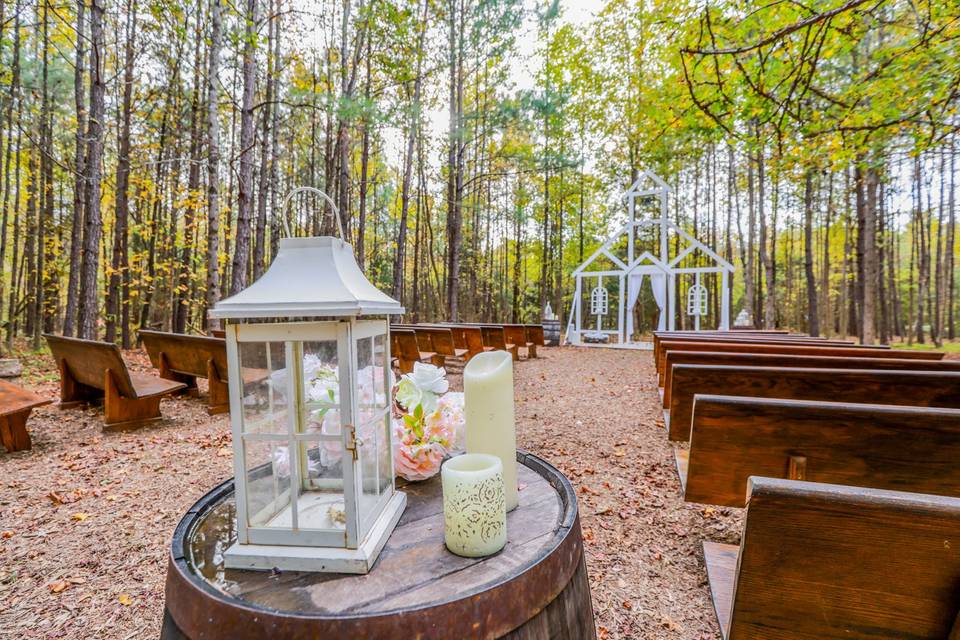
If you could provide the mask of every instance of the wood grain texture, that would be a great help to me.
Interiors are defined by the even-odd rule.
[[[208,336],[198,336],[147,330],[140,330],[138,334],[155,368],[161,369],[161,365],[172,373],[204,378],[208,378],[208,363],[212,362],[220,379],[226,379],[228,375],[225,339]],[[166,362],[160,362],[162,353]]]
[[[421,342],[418,338],[416,332],[411,329],[400,328],[395,330],[391,329],[390,333],[391,345],[391,356],[397,359],[400,373],[409,373],[413,371],[414,363],[419,362],[432,363],[438,355],[428,350],[421,351]]]
[[[7,381],[0,380],[0,416],[15,414],[30,409],[52,403],[52,399],[45,398]]]
[[[960,603],[960,500],[954,498],[765,478],[753,478],[741,544],[730,617],[729,639],[827,640],[942,639],[950,634]]]
[[[695,394],[812,400],[841,401],[856,403],[872,403],[951,408],[960,408],[960,372],[944,372],[748,367],[697,365],[674,365],[669,412],[666,421],[670,439],[676,441],[689,441]]]
[[[892,370],[944,371],[960,371],[960,360],[926,360],[880,357],[851,357],[844,355],[833,356],[819,355],[793,355],[762,353],[746,353],[695,351],[676,351],[672,350],[665,353],[665,363],[662,388],[665,407],[669,406],[669,388],[672,378],[672,367],[676,364],[697,364],[739,366],[743,367],[756,366],[811,368],[887,369]]]
[[[654,336],[654,355],[658,363],[662,356],[664,342],[692,342],[705,344],[714,343],[753,344],[787,344],[863,348],[875,350],[889,350],[889,345],[858,345],[852,341],[842,340],[830,340],[799,335],[746,335],[738,334],[716,335],[704,335],[693,333],[686,334],[676,333],[670,335],[660,336]]]
[[[518,452],[518,475],[521,485],[520,506],[508,515],[508,544],[502,552],[486,558],[463,558],[447,552],[443,543],[442,489],[439,477],[401,487],[408,495],[408,505],[372,571],[364,576],[312,573],[223,570],[221,549],[235,539],[232,484],[221,485],[188,512],[175,533],[167,586],[167,615],[162,638],[205,637],[255,638],[268,633],[275,638],[337,637],[364,638],[510,638],[514,640],[591,640],[596,637],[575,495],[568,481],[537,457]]]
[[[684,497],[687,501],[738,507],[745,506],[748,481],[751,476],[790,478],[790,459],[805,459],[804,479],[811,481],[960,497],[960,410],[882,405],[698,395],[695,402]]]
[[[704,561],[709,582],[714,610],[721,629],[721,635],[726,640],[729,635],[730,616],[739,551],[739,547],[735,545],[717,543],[709,541],[703,541],[703,547]]]
[[[715,342],[771,344],[791,343],[806,344],[818,344],[828,346],[856,346],[853,342],[845,340],[828,340],[821,338],[790,334],[765,335],[751,334],[715,334],[681,333],[677,332],[666,335],[654,335],[654,355],[660,357],[662,350],[662,343],[667,342],[698,342],[702,343]]]
[[[152,375],[129,372],[118,348],[113,344],[44,334],[60,370],[61,407],[67,407],[103,398],[105,427],[112,429],[130,429],[160,418],[160,401],[162,397],[176,393],[186,388],[186,384]]]
[[[660,354],[657,359],[658,375],[662,376],[665,362],[665,352],[670,351],[699,351],[749,353],[764,353],[790,355],[861,357],[898,358],[917,360],[943,360],[943,352],[898,350],[885,350],[866,348],[854,345],[843,346],[835,345],[795,344],[712,342],[685,342],[667,341],[662,343]]]

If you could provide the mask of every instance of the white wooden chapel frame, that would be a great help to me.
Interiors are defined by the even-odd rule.
[[[568,343],[576,345],[590,344],[582,340],[583,333],[596,332],[607,334],[619,344],[627,344],[632,338],[626,334],[626,314],[632,310],[625,309],[627,285],[631,276],[640,273],[651,275],[662,274],[666,290],[666,309],[660,311],[667,314],[666,330],[673,331],[676,327],[676,277],[689,274],[694,275],[696,284],[700,284],[703,274],[720,274],[721,308],[717,329],[726,330],[730,325],[730,276],[736,268],[712,249],[680,227],[668,218],[668,200],[671,190],[670,186],[652,171],[645,170],[621,197],[627,201],[628,221],[612,235],[582,264],[571,273],[575,279],[574,297],[566,334]],[[583,317],[581,300],[591,292],[593,286],[600,286],[604,278],[617,278],[619,282],[619,294],[616,329],[592,328],[590,317]],[[636,255],[635,240],[638,229],[660,226],[659,241],[659,257],[646,250]],[[660,217],[655,219],[637,219],[636,204],[638,199],[652,197],[659,199]],[[699,249],[712,264],[695,267],[679,267],[680,262]],[[615,268],[594,270],[590,268],[596,261],[604,258],[612,262]],[[616,255],[614,247],[625,235],[627,239],[626,255]],[[671,233],[680,237],[679,249],[675,255],[671,255]],[[695,328],[700,330],[700,316],[695,316]]]

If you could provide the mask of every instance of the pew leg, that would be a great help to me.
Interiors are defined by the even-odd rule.
[[[411,373],[413,370],[415,360],[407,360],[402,358],[398,358],[398,367],[401,374]]]
[[[70,372],[65,360],[61,359],[58,363],[60,378],[60,402],[57,408],[64,409],[71,408],[100,401],[103,396],[103,392],[98,389],[93,388],[83,384],[76,380]]]
[[[0,416],[0,442],[9,453],[31,449],[31,440],[28,432],[26,426],[27,419],[31,411],[29,408],[25,410],[4,416]]]
[[[209,385],[208,400],[208,415],[214,415],[229,412],[230,407],[229,402],[229,391],[227,382],[221,379],[217,370],[212,360],[208,360],[207,365],[207,372]]]
[[[430,364],[439,367],[445,367],[445,356],[440,354],[434,354],[430,359]]]
[[[125,398],[120,393],[109,368],[105,373],[104,427],[109,430],[125,430],[138,427],[161,418],[160,409],[161,395],[147,398]]]
[[[528,347],[528,359],[532,358],[534,359],[538,357],[537,352],[537,345],[533,344]]]
[[[159,352],[159,374],[161,378],[181,382],[187,385],[186,388],[176,392],[176,395],[186,395],[190,397],[199,397],[199,390],[197,385],[196,376],[184,374],[174,371],[169,366],[169,361],[164,352]]]
[[[510,351],[511,355],[514,362],[520,362],[519,350],[519,346],[514,344]]]

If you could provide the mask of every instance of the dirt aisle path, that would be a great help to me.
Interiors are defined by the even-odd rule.
[[[547,349],[543,359],[520,363],[516,378],[519,445],[546,458],[566,474],[577,489],[592,591],[600,638],[714,639],[719,637],[700,554],[701,539],[738,542],[740,511],[684,504],[673,463],[673,449],[663,427],[651,352],[577,348]]]
[[[130,433],[103,433],[98,410],[62,412],[51,406],[37,411],[29,426],[34,445],[33,451],[0,455],[0,602],[0,638],[157,638],[161,619],[167,544],[180,515],[212,486],[233,474],[227,416],[207,417],[201,400],[164,400],[165,422]],[[700,539],[736,541],[737,514],[681,503],[670,447],[660,418],[650,353],[567,348],[542,350],[544,357],[515,366],[519,446],[544,457],[567,474],[577,489],[600,638],[716,638],[715,624],[699,555]],[[27,360],[26,386],[55,397],[58,379],[48,356]],[[140,370],[150,370],[144,354],[125,354]],[[451,375],[452,388],[462,388],[459,375]]]

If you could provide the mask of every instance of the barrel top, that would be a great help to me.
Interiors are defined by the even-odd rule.
[[[426,481],[397,487],[407,494],[407,507],[370,573],[363,575],[235,570],[223,568],[223,551],[235,541],[235,514],[232,482],[227,482],[208,494],[187,513],[174,536],[168,579],[167,606],[176,619],[181,598],[212,597],[218,606],[233,605],[242,610],[305,618],[360,619],[379,618],[435,608],[450,613],[459,602],[468,603],[479,594],[502,589],[502,597],[519,597],[508,585],[522,574],[527,580],[551,566],[551,554],[569,555],[569,543],[564,544],[571,530],[576,531],[576,545],[580,545],[575,494],[561,473],[535,456],[518,453],[519,507],[508,515],[508,542],[503,552],[481,559],[459,557],[446,550],[443,540],[442,488],[439,475]],[[543,585],[555,595],[564,585]],[[171,592],[171,577],[179,586]],[[549,574],[539,579],[550,583]],[[555,574],[556,566],[547,573]]]

